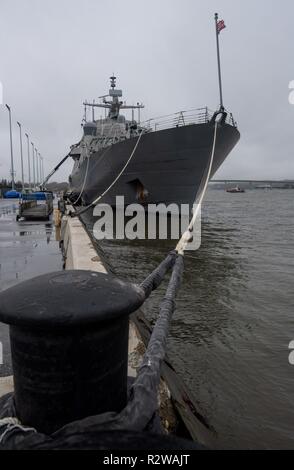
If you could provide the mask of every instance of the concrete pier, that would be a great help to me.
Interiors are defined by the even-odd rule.
[[[78,218],[73,218],[65,214],[61,221],[61,244],[64,261],[64,269],[80,269],[89,270],[106,273],[106,269],[94,248],[91,241],[82,224]]]

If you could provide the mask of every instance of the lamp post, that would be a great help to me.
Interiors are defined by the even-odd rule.
[[[39,172],[38,157],[38,153],[37,148],[35,148],[35,152],[36,164],[36,183],[38,187],[39,181]]]
[[[31,184],[31,180],[30,157],[30,151],[29,140],[29,136],[26,132],[25,135],[27,139],[27,146],[28,162],[28,179],[29,187],[30,191],[32,189]]]
[[[10,136],[10,144],[11,162],[11,174],[12,190],[16,189],[15,188],[14,175],[14,170],[13,155],[13,151],[12,134],[12,130],[11,115],[11,111],[10,107],[6,104],[6,108],[8,109],[9,115]]]
[[[32,153],[33,169],[33,187],[35,190],[36,182],[35,167],[35,163],[34,152],[35,154],[34,148],[34,144],[35,143],[31,142],[32,148]]]
[[[21,166],[22,184],[22,191],[24,191],[24,174],[23,159],[23,155],[22,138],[22,130],[20,122],[17,121],[17,125],[19,126],[20,134],[20,148],[21,162]]]
[[[44,180],[43,162],[43,158],[40,154],[39,152],[40,166],[40,180],[42,184]]]

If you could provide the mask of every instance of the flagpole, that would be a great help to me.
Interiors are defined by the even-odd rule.
[[[215,13],[215,20],[216,38],[217,52],[218,72],[219,87],[220,101],[220,110],[223,110],[224,108],[223,103],[222,86],[221,71],[220,58],[219,41],[218,22],[218,13]]]

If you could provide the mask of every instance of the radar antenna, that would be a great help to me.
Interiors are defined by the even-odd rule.
[[[137,109],[144,108],[144,104],[137,103],[137,105],[128,105],[118,99],[122,96],[122,90],[116,88],[116,78],[113,74],[110,78],[110,89],[108,94],[98,98],[104,99],[102,103],[90,103],[86,101],[83,103],[85,107],[97,107],[109,109],[109,115],[108,113],[109,118],[117,118],[119,114],[120,109],[133,109],[131,110]],[[108,95],[112,98],[111,101],[105,99]]]
[[[116,76],[115,78],[114,73],[110,78],[110,82],[111,80],[110,85],[113,90],[116,86]]]

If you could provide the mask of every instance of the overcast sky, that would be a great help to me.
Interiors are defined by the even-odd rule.
[[[85,98],[91,100],[107,92],[109,88],[109,77],[113,72],[118,78],[117,86],[123,89],[125,100],[132,103],[144,102],[143,119],[194,107],[207,106],[215,110],[219,103],[215,46],[214,15],[216,10],[228,26],[220,34],[223,82],[224,105],[235,115],[241,134],[241,140],[216,175],[220,178],[294,178],[293,132],[294,118],[294,105],[288,104],[289,82],[294,79],[293,34],[294,2],[290,0],[277,1],[269,0],[128,0],[0,0],[0,80],[3,86],[3,103],[11,105],[13,122],[13,141],[17,179],[20,179],[19,135],[16,120],[20,121],[46,161],[46,172],[67,153],[71,144],[79,140],[81,134],[82,102]],[[8,114],[3,104],[0,108],[0,177],[8,177],[10,165]],[[71,168],[70,162],[53,179],[66,180]]]

